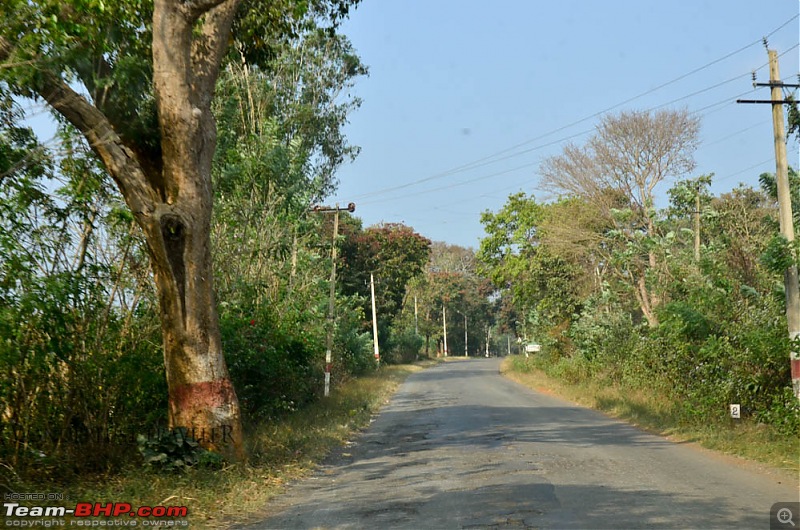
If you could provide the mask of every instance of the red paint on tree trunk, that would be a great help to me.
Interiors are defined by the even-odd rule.
[[[170,398],[170,408],[173,412],[183,410],[215,409],[231,403],[235,398],[235,393],[230,379],[226,378],[212,381],[202,382],[184,385],[174,389]],[[192,426],[180,426],[188,428]]]
[[[792,379],[800,379],[800,359],[792,359],[791,362],[791,375]]]

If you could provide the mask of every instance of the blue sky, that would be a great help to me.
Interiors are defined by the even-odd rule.
[[[698,166],[693,175],[714,173],[713,192],[726,192],[741,182],[756,185],[759,173],[775,170],[770,106],[735,104],[736,97],[769,99],[769,89],[753,90],[751,72],[756,69],[759,83],[768,81],[767,54],[759,39],[784,26],[768,37],[770,47],[780,52],[781,77],[788,83],[798,83],[798,9],[798,0],[684,0],[669,2],[614,0],[561,0],[554,2],[527,0],[364,0],[342,28],[372,72],[358,82],[354,92],[365,101],[351,117],[346,135],[363,150],[355,162],[339,170],[339,190],[328,202],[354,202],[366,226],[380,222],[404,222],[431,239],[476,248],[483,232],[479,219],[481,211],[500,209],[509,194],[522,191],[544,199],[545,194],[537,190],[539,164],[545,157],[558,154],[567,142],[585,143],[603,111],[685,108],[701,116],[701,145],[696,155]],[[789,142],[789,164],[798,168],[797,142]],[[657,88],[695,70],[699,70],[661,88]]]

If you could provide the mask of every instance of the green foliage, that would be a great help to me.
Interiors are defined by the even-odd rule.
[[[781,234],[776,234],[769,241],[761,257],[761,261],[767,269],[774,272],[781,273],[791,266],[800,264],[800,239],[790,242]]]
[[[382,350],[390,351],[389,338],[393,323],[403,307],[403,302],[406,298],[410,282],[421,274],[430,256],[430,241],[403,224],[384,224],[362,229],[359,222],[350,221],[349,216],[344,216],[341,228],[342,239],[339,275],[343,293],[349,296],[356,296],[363,301],[363,314],[370,315],[370,319],[365,322],[364,331],[371,331],[371,309],[370,275],[374,276],[376,308],[378,319],[379,342]]]
[[[773,175],[761,175],[761,190],[741,186],[716,198],[709,193],[710,175],[681,181],[669,190],[670,207],[662,212],[648,210],[649,227],[641,224],[642,214],[635,205],[615,202],[612,194],[594,187],[604,185],[575,173],[592,193],[540,205],[522,195],[511,196],[501,212],[482,215],[487,234],[479,254],[482,270],[493,281],[524,325],[524,332],[544,346],[542,352],[517,366],[523,371],[535,366],[569,383],[578,385],[590,379],[617,386],[622,391],[654,393],[669,403],[669,417],[692,426],[726,423],[729,403],[741,403],[745,416],[771,425],[786,437],[800,435],[796,399],[792,397],[782,275],[787,266],[798,263],[798,247],[778,235],[776,186]],[[608,210],[598,209],[600,222],[583,221],[573,205],[580,204],[588,211],[602,197]],[[694,218],[698,193],[700,201],[701,245],[699,261],[694,257]],[[792,200],[800,210],[800,178],[790,170]]]
[[[755,413],[755,416],[758,421],[774,426],[780,434],[789,437],[796,436],[800,431],[800,404],[791,388],[785,387],[781,392],[774,394],[772,402],[769,406]]]
[[[793,168],[789,167],[788,174],[790,201],[793,217],[794,229],[796,233],[800,231],[800,175]],[[770,199],[776,203],[778,200],[777,183],[776,174],[764,173],[759,176],[759,181],[763,191],[767,194]]]
[[[383,355],[385,362],[392,364],[412,363],[417,359],[421,349],[424,344],[424,340],[419,335],[415,333],[413,328],[397,329],[391,335],[391,339],[388,345],[387,352]]]
[[[7,107],[0,124],[0,150],[4,166],[0,186],[0,400],[4,404],[0,429],[0,459],[21,475],[52,481],[67,480],[77,473],[105,471],[120,468],[132,454],[132,433],[164,419],[166,405],[162,355],[157,346],[160,336],[143,248],[127,217],[119,214],[120,198],[113,193],[89,150],[66,127],[60,130],[65,155],[58,157],[36,142],[30,131],[14,126],[13,107]]]
[[[581,265],[572,259],[572,249],[565,249],[552,244],[553,236],[552,231],[566,211],[571,213],[575,203],[571,201],[561,201],[551,204],[541,204],[523,194],[512,195],[502,210],[496,214],[485,212],[481,218],[488,236],[482,240],[478,256],[479,270],[491,279],[496,288],[506,291],[524,319],[522,329],[516,330],[519,335],[536,335],[538,340],[542,340],[543,330],[563,325],[579,309],[581,292],[584,288],[581,272]],[[560,340],[561,336],[558,332],[555,340]]]
[[[321,333],[295,332],[295,326],[307,323],[294,321],[285,315],[278,319],[267,306],[259,310],[251,305],[234,309],[227,305],[221,310],[220,325],[230,373],[244,412],[252,419],[275,416],[295,410],[311,401],[315,395],[315,384],[322,376],[319,352],[324,351]]]
[[[364,331],[364,322],[368,321],[363,312],[363,301],[357,297],[340,297],[337,301],[337,322],[335,342],[338,346],[337,352],[338,356],[338,365],[343,371],[345,376],[354,375],[363,375],[371,372],[376,368],[371,331]]]
[[[618,303],[610,298],[610,294],[607,290],[600,295],[592,298],[585,305],[582,311],[573,322],[568,331],[577,353],[591,361],[596,361],[606,365],[610,368],[616,370],[621,366],[622,362],[635,345],[638,334],[638,330],[632,321],[631,314],[623,310]]]
[[[60,155],[39,144],[33,132],[19,124],[24,117],[13,98],[36,97],[48,77],[79,87],[151,174],[159,174],[161,141],[152,89],[152,2],[83,0],[27,2],[12,0],[6,3],[0,33],[0,218],[0,462],[22,476],[46,482],[67,480],[76,474],[114,471],[137,460],[133,432],[152,432],[153,426],[166,423],[167,397],[156,299],[145,245],[130,213],[96,157],[62,117],[59,131]],[[335,190],[335,170],[359,152],[344,137],[343,126],[360,101],[345,94],[357,78],[368,73],[348,41],[334,29],[357,0],[284,0],[277,2],[251,2],[241,8],[234,23],[233,44],[220,77],[214,111],[220,127],[214,162],[215,215],[212,222],[216,285],[223,342],[239,397],[250,420],[282,415],[312,401],[321,388],[329,262],[317,236],[320,220],[308,215],[308,205]],[[368,335],[362,332],[361,298],[341,297],[335,337],[335,385],[352,374],[367,372],[374,366]],[[144,442],[148,462],[166,471],[214,460],[191,440],[157,439]]]
[[[224,463],[224,459],[220,454],[203,449],[198,441],[190,436],[183,430],[159,431],[155,436],[137,435],[137,446],[146,467],[156,471],[166,473],[183,472],[192,467],[215,469],[221,468]]]

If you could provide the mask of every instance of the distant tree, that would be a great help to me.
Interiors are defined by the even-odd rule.
[[[613,222],[619,242],[627,242],[626,261],[623,274],[630,279],[642,312],[652,326],[658,323],[656,310],[661,300],[648,284],[647,277],[658,269],[657,253],[653,249],[653,240],[656,236],[655,188],[669,178],[680,177],[692,171],[695,166],[693,156],[698,144],[699,119],[690,115],[687,110],[675,111],[666,110],[654,112],[625,112],[604,117],[595,134],[584,147],[567,146],[562,154],[547,159],[542,165],[543,187],[558,194],[582,198]]]
[[[476,270],[476,264],[475,251],[472,249],[437,241],[432,243],[431,248],[431,255],[430,266],[441,272],[452,272],[464,274],[475,274]]]
[[[570,203],[542,204],[524,194],[517,194],[510,197],[502,209],[496,213],[486,212],[481,216],[487,236],[482,240],[478,255],[479,265],[478,270],[492,281],[495,286],[512,299],[516,311],[523,319],[523,325],[530,320],[538,320],[545,326],[566,322],[577,308],[582,282],[581,269],[569,253],[559,254],[558,246],[550,246],[549,239],[544,238],[551,219],[560,219],[562,208]],[[521,334],[528,334],[523,326]]]
[[[390,325],[402,307],[409,283],[415,277],[422,273],[430,255],[430,241],[406,225],[395,223],[377,225],[363,230],[356,224],[346,222],[342,228],[343,239],[340,252],[341,260],[340,276],[344,294],[362,296],[365,302],[365,315],[371,315],[370,292],[369,286],[370,274],[374,276],[376,284],[376,302],[381,343],[387,339]]]

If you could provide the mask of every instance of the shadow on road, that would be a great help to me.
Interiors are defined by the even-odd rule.
[[[272,507],[278,514],[253,528],[632,528],[663,527],[744,528],[769,527],[770,504],[736,495],[749,489],[728,489],[723,474],[706,473],[691,457],[673,464],[675,444],[589,410],[533,393],[523,393],[511,383],[496,381],[496,362],[461,362],[453,369],[432,368],[415,376],[414,383],[398,394],[373,425],[345,450],[333,454],[313,479],[295,485],[291,503]],[[674,482],[662,485],[657,477],[666,477]]]

